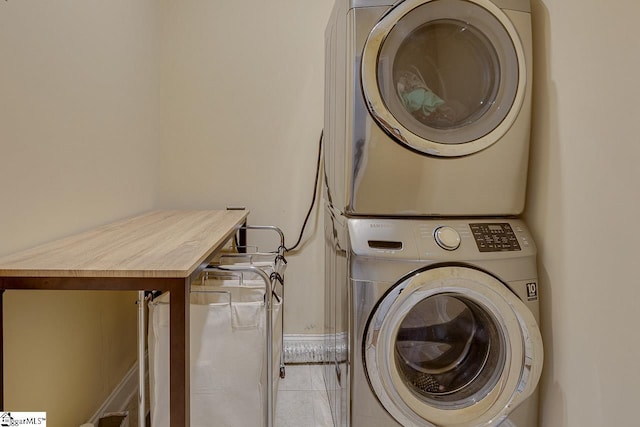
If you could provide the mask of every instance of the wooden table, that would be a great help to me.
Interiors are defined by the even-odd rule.
[[[173,427],[190,427],[189,366],[189,298],[190,284],[245,220],[248,211],[208,211],[156,211],[110,224],[76,235],[11,255],[0,259],[0,410],[4,404],[2,349],[2,293],[8,289],[55,290],[157,290],[170,292],[170,422]]]

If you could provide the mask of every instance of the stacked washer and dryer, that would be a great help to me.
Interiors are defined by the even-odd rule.
[[[524,207],[528,159],[531,106],[531,16],[529,0],[336,0],[326,32],[325,137],[325,380],[335,425],[359,427],[424,426],[468,427],[483,426],[537,427],[538,397],[537,387],[543,365],[543,348],[538,324],[539,316],[535,244],[524,222],[518,218]]]

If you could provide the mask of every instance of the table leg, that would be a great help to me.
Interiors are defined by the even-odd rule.
[[[0,288],[0,410],[4,410],[4,371],[3,334],[3,296],[4,290]]]
[[[190,301],[190,279],[180,280],[178,285],[172,287],[170,291],[170,425],[177,427],[190,427],[190,332],[189,327],[190,319],[189,315]]]

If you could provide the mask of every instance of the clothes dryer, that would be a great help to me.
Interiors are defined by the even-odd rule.
[[[325,156],[329,200],[337,210],[349,215],[404,216],[487,216],[516,215],[523,212],[528,162],[531,104],[532,38],[529,0],[403,0],[394,3],[390,0],[337,0],[326,31],[325,138],[327,145]]]
[[[340,244],[348,249],[348,277],[349,337],[347,372],[343,373],[349,405],[332,406],[337,426],[370,427],[412,426],[425,427],[537,427],[538,384],[543,364],[543,346],[538,324],[539,311],[535,245],[524,223],[513,219],[457,220],[347,219],[345,221],[348,240]]]

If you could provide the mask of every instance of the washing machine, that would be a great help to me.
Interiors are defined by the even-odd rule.
[[[371,427],[411,426],[428,427],[467,427],[494,426],[537,427],[538,401],[537,387],[543,365],[543,345],[539,327],[539,299],[535,245],[525,223],[515,219],[396,219],[344,218],[347,241],[340,244],[347,248],[349,340],[345,383],[347,399],[331,402],[336,426]],[[342,296],[335,306],[340,311]]]
[[[524,207],[529,151],[531,107],[532,59],[530,0],[400,0],[337,0],[325,32],[325,164],[327,176],[328,199],[335,209],[347,215],[393,216],[500,216],[519,215]]]

